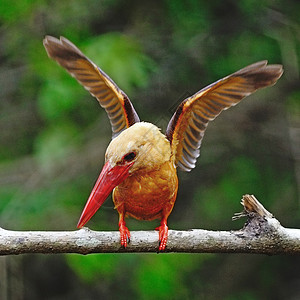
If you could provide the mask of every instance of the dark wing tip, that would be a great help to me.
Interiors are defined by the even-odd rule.
[[[60,39],[50,36],[46,35],[43,41],[43,44],[49,57],[53,59],[60,60],[62,59],[67,60],[75,60],[79,58],[85,57],[81,51],[72,43],[67,39],[63,37],[60,37]]]
[[[283,72],[283,66],[279,64],[267,65],[267,60],[263,61],[261,61],[250,65],[234,73],[233,76],[236,76],[247,77],[248,81],[252,79],[255,89],[255,90],[261,88],[268,86],[274,85],[281,76],[282,76]]]

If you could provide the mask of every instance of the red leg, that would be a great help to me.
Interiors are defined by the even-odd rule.
[[[155,229],[159,231],[159,251],[164,251],[166,247],[168,237],[168,233],[167,218],[165,217],[163,217],[161,221],[161,225]]]
[[[164,208],[162,212],[161,225],[155,229],[159,231],[159,251],[163,251],[165,250],[168,238],[168,231],[167,220],[173,208],[176,197],[176,193],[174,196]]]
[[[119,216],[119,229],[120,233],[121,247],[122,245],[125,249],[126,248],[128,243],[130,243],[130,232],[126,226],[125,218],[124,217],[124,213],[120,213]]]

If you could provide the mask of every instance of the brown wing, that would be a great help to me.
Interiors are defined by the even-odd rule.
[[[167,128],[166,135],[170,142],[175,156],[175,162],[182,170],[189,171],[195,167],[196,160],[200,153],[200,148],[204,133],[209,121],[214,119],[224,110],[239,103],[245,97],[259,89],[276,83],[283,73],[283,69],[281,65],[267,65],[267,61],[261,61],[246,67],[216,82],[201,90],[192,96],[184,100],[179,106],[170,121]]]
[[[49,57],[55,60],[71,74],[86,89],[97,99],[99,103],[107,112],[112,128],[114,138],[122,131],[140,120],[129,99],[123,91],[119,89],[117,85],[97,66],[82,53],[77,47],[64,37],[60,37],[60,40],[50,36],[46,36],[43,43]]]

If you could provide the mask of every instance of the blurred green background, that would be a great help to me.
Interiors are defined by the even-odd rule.
[[[44,35],[64,36],[72,41],[97,64],[128,94],[142,120],[153,122],[165,130],[168,121],[180,102],[203,87],[251,63],[264,59],[284,65],[285,73],[276,86],[258,92],[223,114],[208,127],[196,169],[189,173],[179,172],[180,182],[178,199],[169,220],[169,228],[176,229],[202,228],[216,230],[240,229],[244,220],[231,222],[232,215],[242,209],[239,203],[242,194],[252,193],[287,227],[300,227],[299,193],[300,97],[299,71],[300,63],[300,2],[289,0],[160,1],[80,0],[53,1],[23,0],[16,1],[0,0],[0,227],[16,230],[74,230],[83,207],[103,164],[105,150],[111,138],[111,131],[107,116],[95,100],[72,78],[46,55],[42,42]],[[30,255],[0,258],[0,299],[122,299],[127,298],[152,299],[300,299],[300,257],[276,256],[208,254],[103,254],[99,255]],[[118,216],[110,198],[87,225],[94,230],[118,230]],[[154,229],[159,221],[143,222],[130,219],[127,223],[130,230]]]

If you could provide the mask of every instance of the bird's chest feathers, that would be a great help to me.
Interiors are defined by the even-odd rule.
[[[116,208],[120,206],[124,205],[127,214],[139,219],[151,219],[156,218],[159,213],[161,212],[165,205],[172,203],[173,206],[176,198],[178,181],[175,167],[169,162],[165,162],[158,170],[154,170],[150,172],[139,171],[130,176],[114,190],[113,196]]]

